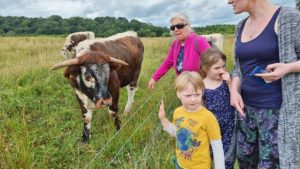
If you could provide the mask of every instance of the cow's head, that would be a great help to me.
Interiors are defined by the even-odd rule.
[[[76,32],[67,36],[65,43],[62,49],[61,50],[61,55],[65,58],[67,59],[74,58],[76,53],[75,52],[75,47],[82,41],[89,39],[94,39],[95,37],[94,33],[92,32]]]
[[[89,52],[83,55],[76,58],[70,59],[60,63],[56,64],[52,67],[53,70],[58,68],[67,67],[65,71],[64,76],[69,79],[73,87],[78,91],[85,95],[94,102],[96,108],[102,108],[106,106],[110,106],[112,103],[112,99],[110,94],[108,90],[108,83],[111,71],[118,69],[121,65],[128,65],[127,63],[121,60],[112,57],[105,54],[101,52],[97,52]]]

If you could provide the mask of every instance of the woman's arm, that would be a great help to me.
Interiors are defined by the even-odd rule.
[[[295,61],[297,62],[287,63],[276,63],[268,65],[266,68],[270,73],[266,73],[256,74],[254,75],[262,78],[266,81],[275,81],[281,78],[285,75],[291,73],[299,73],[300,71],[300,61]]]
[[[245,116],[243,109],[244,109],[244,105],[243,100],[240,93],[241,89],[241,83],[242,75],[240,67],[239,61],[235,55],[234,60],[234,68],[232,72],[231,71],[232,79],[230,89],[230,102],[232,106],[234,106],[241,116]],[[242,23],[246,21],[244,20],[238,24],[236,31],[237,33]]]
[[[166,57],[163,62],[155,72],[152,76],[152,79],[156,81],[157,81],[167,73],[169,69],[173,66],[174,58],[173,53],[174,55],[175,43],[176,45],[175,40],[170,47],[169,51]]]
[[[242,98],[240,94],[240,87],[241,83],[239,77],[233,77],[232,80],[230,90],[230,101],[231,105],[235,107],[240,114],[241,116],[245,116],[244,112],[243,108],[244,110],[244,104]]]
[[[300,71],[300,21],[299,17],[297,17],[296,16],[297,19],[293,36],[294,47],[297,57],[297,61],[292,62],[288,63],[276,63],[268,65],[265,69],[269,71],[269,73],[258,74],[254,75],[262,78],[266,81],[275,81],[281,78],[287,74],[292,73],[299,73]],[[296,15],[299,16],[300,13],[296,13],[298,14]]]

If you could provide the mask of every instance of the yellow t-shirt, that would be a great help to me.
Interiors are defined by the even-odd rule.
[[[182,105],[176,109],[173,115],[173,124],[177,127],[176,138],[176,155],[178,163],[181,168],[188,169],[211,169],[211,160],[209,147],[210,143],[210,140],[217,140],[221,139],[221,137],[219,125],[214,115],[210,111],[203,107],[197,112],[186,112]]]

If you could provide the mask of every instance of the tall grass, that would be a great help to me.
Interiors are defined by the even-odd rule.
[[[67,81],[63,76],[63,70],[52,71],[48,70],[52,65],[64,59],[58,54],[64,42],[64,38],[46,37],[0,37],[0,44],[0,124],[0,168],[21,168],[25,169],[40,168],[142,168],[172,168],[169,161],[174,152],[174,141],[163,131],[157,117],[157,112],[160,100],[164,99],[169,118],[171,118],[172,111],[179,103],[174,93],[173,87],[174,71],[172,70],[159,81],[154,91],[149,91],[146,86],[151,75],[163,60],[168,50],[171,39],[165,38],[142,38],[145,48],[144,61],[132,113],[125,117],[122,113],[127,97],[126,90],[122,88],[120,102],[120,115],[122,123],[122,129],[116,133],[113,123],[106,109],[94,111],[92,126],[92,137],[89,144],[84,144],[80,141],[83,127],[81,113],[73,92]],[[224,50],[228,57],[228,68],[232,69],[232,50],[233,38],[230,34],[225,37]]]

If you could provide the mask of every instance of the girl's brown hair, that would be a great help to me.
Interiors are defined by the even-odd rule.
[[[199,72],[203,79],[204,78],[205,78],[207,74],[207,72],[211,67],[213,65],[219,61],[219,59],[222,59],[226,64],[226,55],[219,50],[214,48],[208,48],[201,56],[201,63]]]

